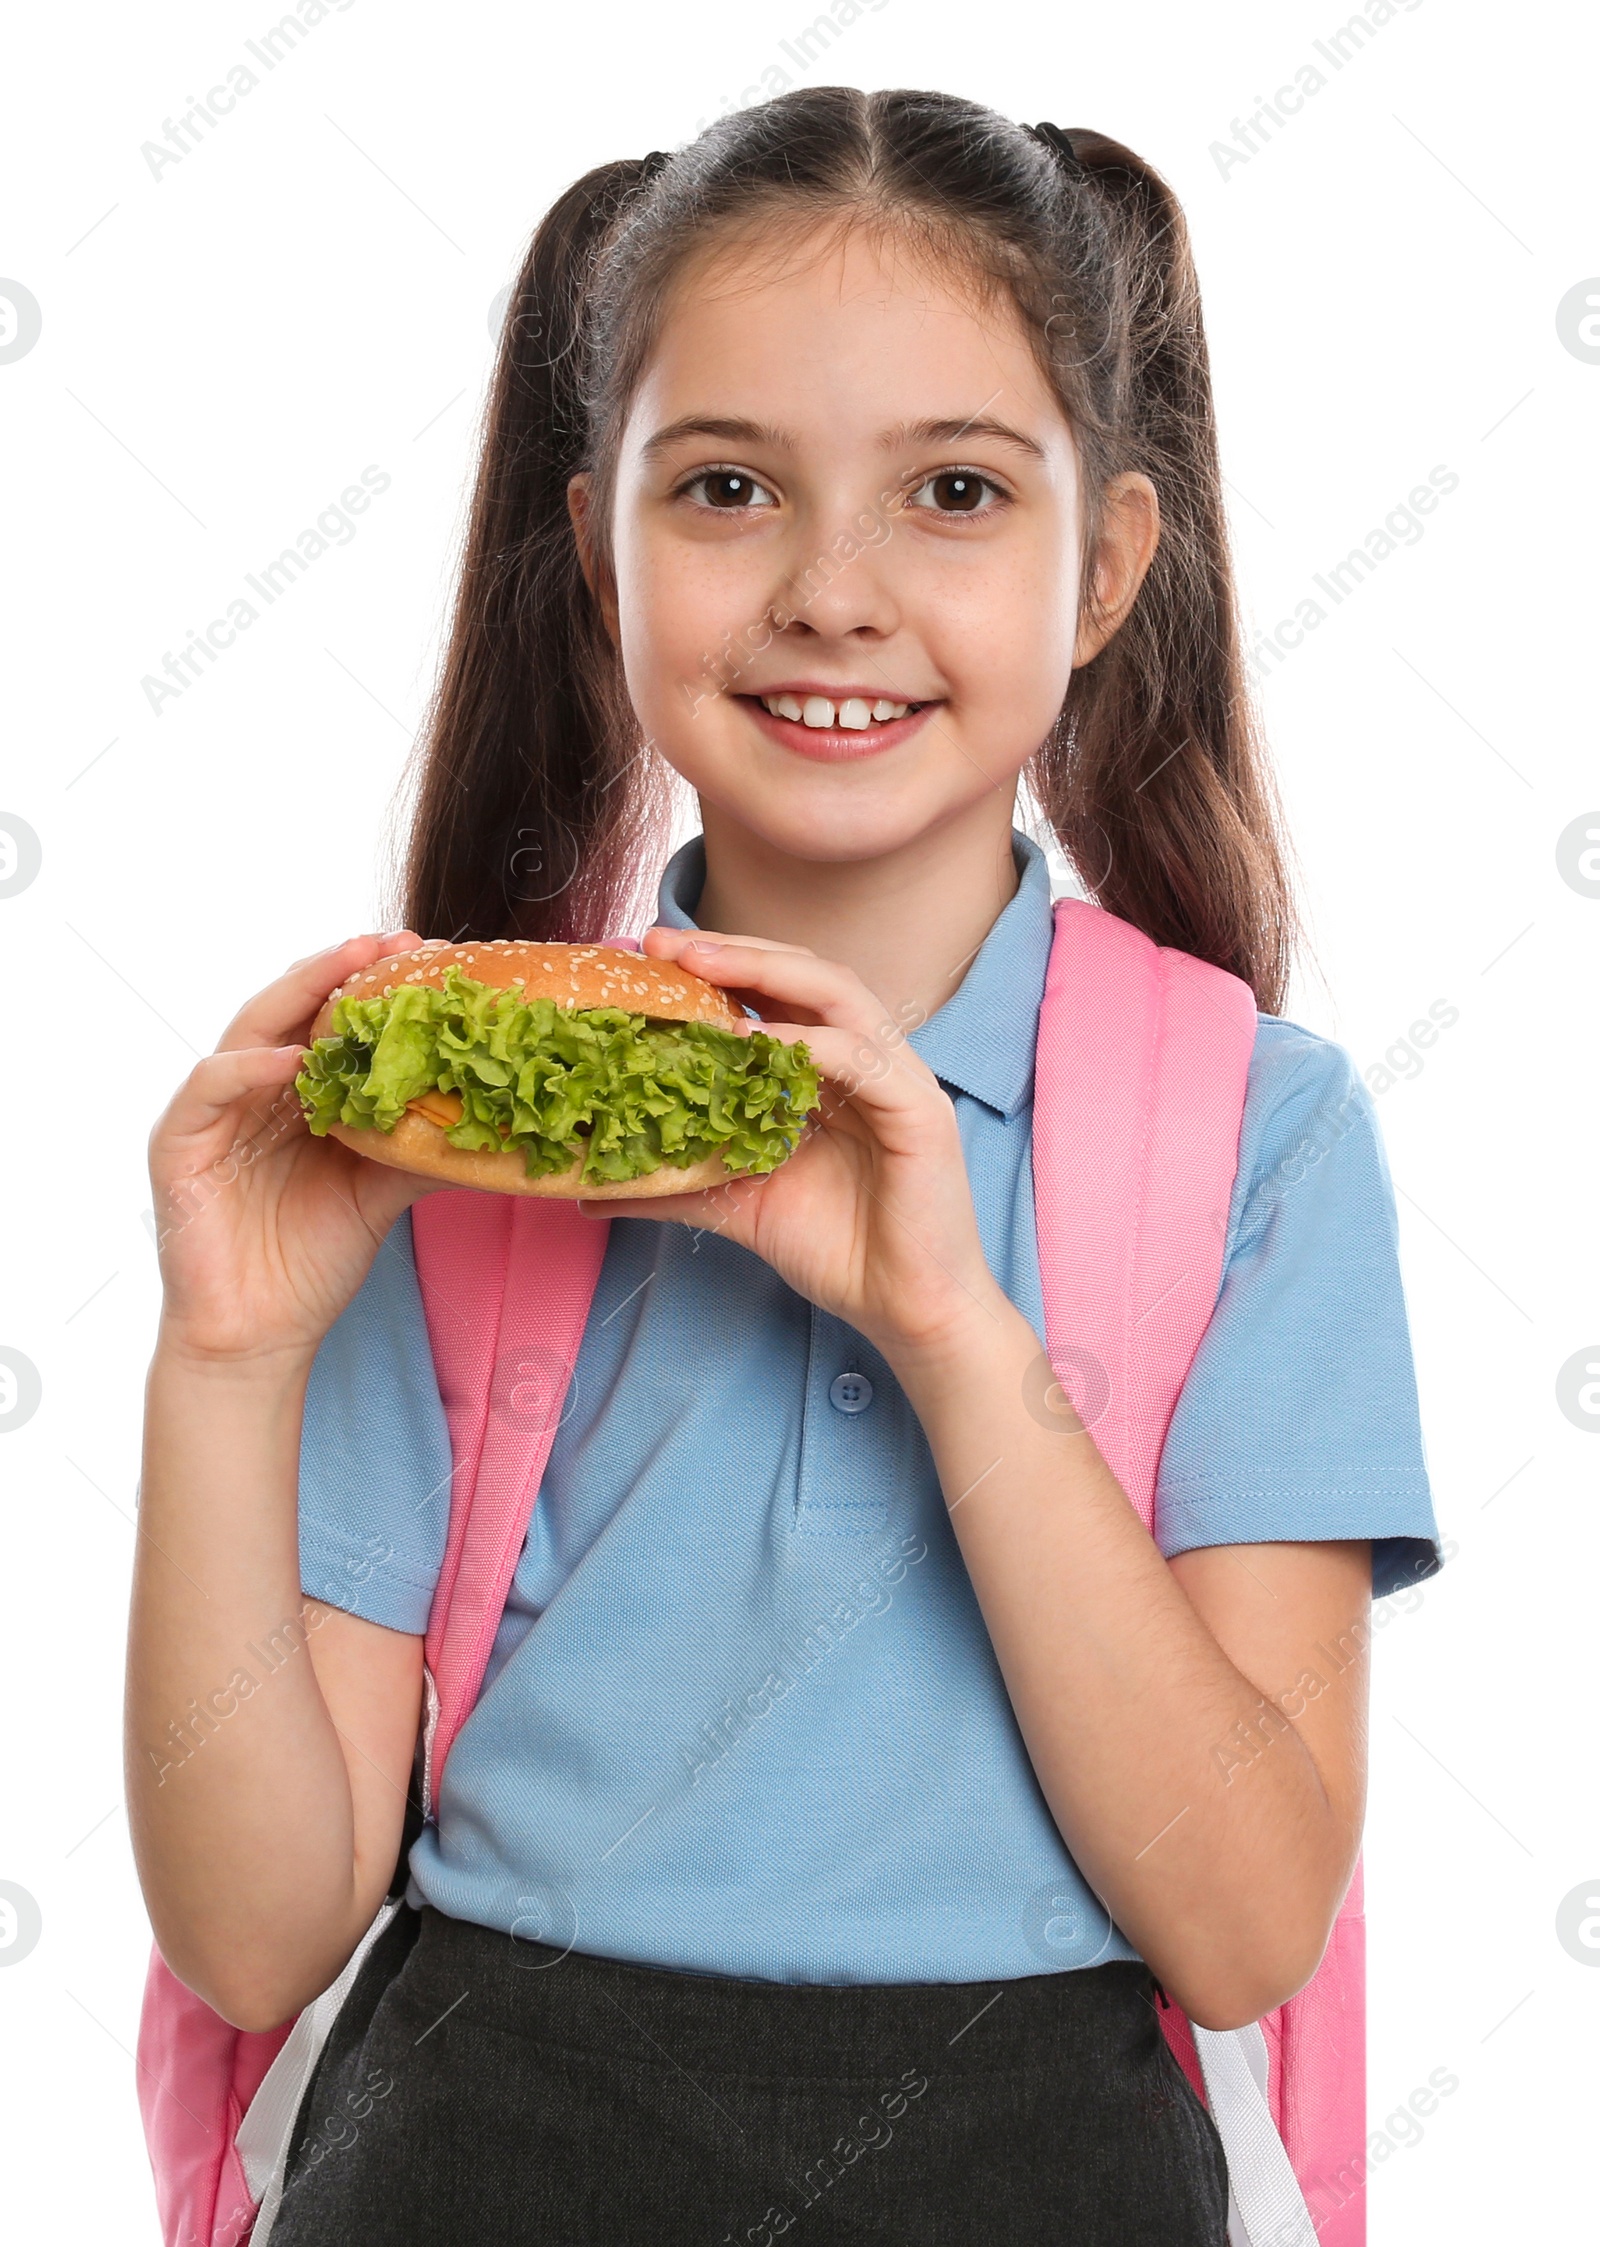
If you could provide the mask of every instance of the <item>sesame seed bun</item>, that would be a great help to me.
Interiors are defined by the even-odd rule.
[[[706,1022],[728,1029],[743,1023],[744,1014],[719,988],[670,963],[613,946],[527,943],[508,939],[425,948],[380,960],[332,992],[312,1024],[311,1040],[330,1034],[334,1006],[340,998],[387,996],[406,983],[442,988],[446,968],[455,964],[463,975],[498,989],[521,984],[525,998],[550,997],[559,1008],[617,1007],[661,1022]],[[332,1124],[326,1134],[358,1155],[454,1185],[490,1191],[569,1199],[643,1199],[708,1189],[734,1178],[718,1152],[685,1169],[668,1164],[634,1180],[581,1183],[582,1155],[565,1171],[529,1179],[520,1151],[458,1150],[445,1139],[445,1127],[417,1112],[414,1103],[391,1131]]]
[[[334,1003],[342,996],[387,996],[405,982],[442,988],[447,967],[454,965],[468,978],[501,989],[521,982],[526,998],[549,997],[559,1006],[581,1009],[615,1006],[662,1021],[702,1021],[735,1028],[745,1017],[721,989],[668,962],[616,947],[498,941],[436,946],[385,958],[350,979],[332,993],[312,1025],[312,1039],[328,1033]]]

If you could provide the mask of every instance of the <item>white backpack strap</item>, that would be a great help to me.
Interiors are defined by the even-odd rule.
[[[1211,2031],[1190,2023],[1205,2083],[1209,2111],[1224,2146],[1230,2186],[1228,2247],[1315,2247],[1316,2230],[1268,2104],[1268,2062],[1266,2041],[1258,2023],[1228,2031]]]
[[[292,2030],[270,2066],[242,2120],[234,2141],[251,2195],[261,2203],[251,2237],[252,2247],[266,2247],[281,2197],[292,2133],[303,2096],[331,2027],[368,1954],[402,1902],[401,1897],[387,1897],[337,1980],[298,2015]]]

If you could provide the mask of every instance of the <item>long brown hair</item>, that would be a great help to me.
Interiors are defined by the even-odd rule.
[[[1105,135],[1074,129],[1060,147],[980,106],[938,93],[805,88],[717,121],[677,154],[605,164],[566,190],[539,224],[510,297],[490,397],[451,633],[425,730],[404,875],[404,924],[447,938],[585,939],[623,927],[660,863],[670,782],[631,712],[615,655],[580,567],[565,491],[574,472],[591,471],[603,527],[618,436],[675,273],[716,238],[833,216],[906,231],[1015,303],[1074,430],[1083,470],[1086,556],[1095,541],[1108,479],[1129,470],[1151,477],[1163,522],[1155,558],[1130,613],[1096,659],[1074,672],[1061,716],[1027,768],[1033,792],[1090,896],[1152,937],[1237,973],[1266,1012],[1281,1011],[1297,935],[1278,800],[1246,684],[1226,528],[1207,352],[1188,233],[1172,191],[1142,159]]]

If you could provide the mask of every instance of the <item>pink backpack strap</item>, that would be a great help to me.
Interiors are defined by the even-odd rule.
[[[450,1434],[452,1470],[448,1538],[423,1645],[429,1696],[424,1758],[424,1812],[432,1816],[445,1759],[481,1685],[574,1370],[609,1231],[609,1220],[586,1218],[570,1203],[463,1191],[431,1195],[412,1205],[413,1242],[431,1348]]]
[[[1216,1303],[1258,1012],[1244,981],[1178,950],[1160,947],[1128,923],[1078,899],[1058,902],[1036,1055],[1033,1170],[1047,1341],[1052,1367],[1146,1526],[1153,1529],[1157,1469],[1173,1411]],[[1321,2247],[1362,2247],[1365,2122],[1363,1924],[1359,1865],[1321,1967],[1307,1988],[1238,2041],[1193,2030],[1175,2006],[1162,2013],[1163,2028],[1198,2093],[1209,2101],[1230,2146],[1230,2172],[1252,2237],[1310,2245],[1313,2234],[1294,2197],[1316,2210]],[[1230,2077],[1250,2104],[1247,2066],[1266,2075],[1266,2108],[1287,2155],[1261,2140],[1226,2088]]]
[[[1256,1015],[1253,996],[1241,980],[1181,952],[1158,947],[1130,924],[1078,899],[1058,902],[1036,1054],[1033,1168],[1049,1353],[1063,1384],[1146,1526],[1152,1527],[1156,1470],[1173,1408],[1216,1302]]]

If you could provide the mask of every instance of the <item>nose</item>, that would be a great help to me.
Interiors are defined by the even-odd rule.
[[[844,639],[859,635],[886,639],[902,626],[903,616],[895,582],[893,522],[887,513],[872,507],[823,536],[800,525],[789,576],[774,606],[775,617],[786,627],[827,639]]]

